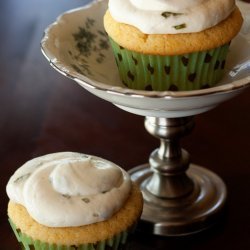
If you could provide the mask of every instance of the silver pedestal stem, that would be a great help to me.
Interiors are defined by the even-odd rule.
[[[140,230],[158,235],[173,236],[187,235],[201,231],[216,223],[223,210],[227,195],[226,186],[219,176],[205,168],[190,163],[190,159],[189,155],[185,150],[181,149],[179,141],[182,136],[189,134],[194,126],[194,122],[192,117],[176,118],[164,118],[146,117],[145,122],[145,127],[150,134],[160,139],[160,147],[152,152],[149,158],[149,164],[141,165],[130,170],[131,179],[139,185],[143,194],[144,202],[143,211],[139,225]]]
[[[150,166],[153,172],[152,176],[146,187],[148,191],[158,197],[165,198],[177,198],[189,194],[193,189],[193,181],[187,176],[186,171],[188,169],[190,162],[190,158],[188,153],[180,147],[179,139],[190,132],[194,126],[194,122],[192,117],[180,118],[164,118],[146,117],[145,122],[145,126],[148,132],[154,136],[160,139],[160,147],[151,153],[149,160]]]

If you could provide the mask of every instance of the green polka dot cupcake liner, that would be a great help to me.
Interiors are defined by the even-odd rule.
[[[127,249],[127,241],[128,235],[134,231],[135,227],[135,225],[130,228],[129,229],[119,233],[112,237],[112,238],[94,243],[83,244],[79,245],[74,245],[74,244],[69,246],[65,245],[52,244],[43,242],[39,240],[35,240],[20,231],[11,220],[9,218],[9,222],[14,232],[17,239],[21,246],[21,249],[26,250],[123,250]]]
[[[114,54],[120,77],[124,85],[131,89],[144,90],[167,91],[165,90],[176,91],[196,90],[199,89],[208,88],[216,85],[223,76],[225,63],[229,48],[229,43],[211,50],[199,52],[190,53],[182,55],[169,56],[155,55],[148,55],[128,50],[118,44],[110,38],[111,44]]]

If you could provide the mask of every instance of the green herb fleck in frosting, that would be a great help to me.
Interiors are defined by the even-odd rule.
[[[62,194],[63,197],[69,199],[71,198],[71,196],[66,194]]]
[[[90,199],[88,198],[82,198],[82,201],[86,203],[89,203],[90,201]]]
[[[179,25],[173,26],[176,30],[177,30],[186,28],[186,24],[184,23]]]
[[[17,178],[14,182],[14,183],[18,183],[19,182],[27,179],[31,174],[32,173],[28,173],[28,174],[23,175]]]
[[[182,15],[182,13],[176,13],[165,11],[167,12],[163,12],[161,15],[166,18],[170,17],[171,16],[175,16]]]

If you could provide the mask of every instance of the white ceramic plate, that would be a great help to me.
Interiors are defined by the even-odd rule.
[[[217,86],[206,89],[190,91],[145,91],[128,89],[121,83],[108,39],[103,27],[103,16],[107,8],[107,0],[102,1],[96,1],[82,8],[74,9],[63,14],[52,24],[45,31],[44,36],[41,42],[42,51],[53,67],[61,73],[77,82],[83,87],[92,93],[104,99],[113,103],[124,110],[140,115],[146,116],[167,117],[178,117],[194,115],[204,112],[233,97],[238,94],[250,85],[250,33],[247,27],[248,23],[243,27],[243,31],[233,41],[231,45],[226,67],[225,77]]]

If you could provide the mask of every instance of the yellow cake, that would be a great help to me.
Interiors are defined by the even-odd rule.
[[[112,215],[100,221],[84,225],[72,226],[51,226],[45,225],[47,221],[40,223],[36,220],[40,220],[41,216],[34,219],[28,210],[30,206],[16,201],[17,187],[13,187],[14,183],[16,184],[21,181],[26,181],[24,185],[28,185],[28,179],[31,180],[33,173],[27,177],[27,169],[32,169],[31,165],[46,169],[46,165],[52,165],[48,162],[55,162],[52,164],[58,164],[58,162],[67,161],[72,164],[76,158],[81,161],[82,156],[86,158],[86,155],[75,153],[65,152],[63,153],[52,154],[37,158],[26,163],[26,171],[22,168],[24,175],[20,175],[20,171],[11,178],[7,186],[7,192],[10,197],[10,201],[8,205],[8,214],[12,228],[21,244],[27,249],[43,249],[43,247],[50,247],[50,249],[57,249],[57,247],[65,247],[62,249],[73,249],[70,247],[74,246],[74,249],[83,249],[87,246],[92,246],[92,249],[99,249],[98,247],[118,249],[126,243],[127,236],[134,228],[141,214],[143,201],[140,190],[136,184],[132,183],[129,192],[126,196],[125,200],[117,211],[112,213]],[[92,201],[95,202],[95,197],[83,195],[82,201],[88,206]],[[62,199],[69,200],[74,203],[73,197],[70,197],[64,193]],[[99,195],[104,195],[113,192],[112,196],[117,198],[112,190],[103,192]],[[107,161],[94,157],[94,161],[103,162],[107,165]],[[60,210],[66,209],[67,205],[59,207]],[[50,204],[48,203],[48,210],[50,210]],[[108,205],[99,204],[100,207]],[[107,178],[102,176],[103,182],[106,182],[103,178]],[[28,195],[24,194],[24,198]],[[40,181],[37,181],[38,185]],[[32,193],[29,195],[32,197]],[[89,173],[91,174],[92,169]]]
[[[162,55],[178,55],[200,51],[206,51],[218,47],[231,41],[238,33],[242,25],[243,20],[240,12],[238,8],[236,8],[227,19],[224,20],[217,25],[200,32],[192,33],[168,34],[145,34],[135,27],[127,24],[116,22],[111,16],[109,11],[107,11],[104,17],[104,23],[105,29],[111,38],[121,46],[127,49],[145,54]]]
[[[192,90],[211,87],[218,83],[223,76],[227,54],[228,54],[230,42],[239,32],[242,25],[243,19],[239,10],[235,4],[234,0],[206,0],[177,1],[171,0],[165,1],[155,0],[148,0],[143,3],[139,0],[109,0],[109,7],[104,17],[104,27],[109,36],[122,82],[128,87],[134,89],[163,91],[164,90]]]

